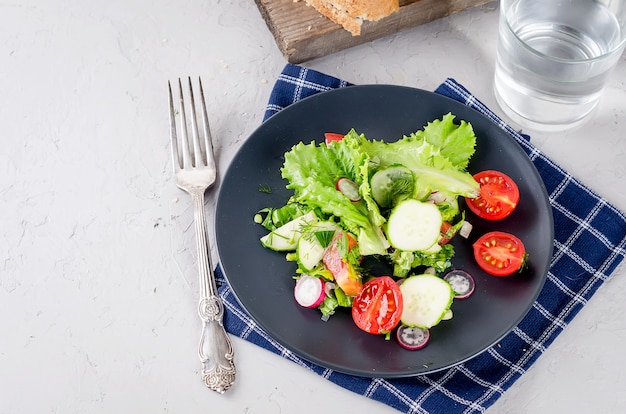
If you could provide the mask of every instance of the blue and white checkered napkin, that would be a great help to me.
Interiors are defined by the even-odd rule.
[[[615,208],[549,159],[530,143],[529,137],[520,134],[507,125],[455,80],[447,79],[435,92],[455,99],[483,113],[513,136],[526,152],[538,170],[546,186],[553,210],[555,231],[554,255],[545,286],[526,317],[495,346],[463,364],[437,373],[402,379],[376,379],[356,377],[332,371],[302,360],[277,343],[258,327],[239,305],[227,283],[222,283],[219,290],[226,303],[225,325],[230,332],[285,357],[343,387],[407,413],[466,413],[483,412],[490,406],[525,372],[575,316],[626,256],[626,215]],[[288,64],[280,75],[272,92],[265,119],[296,101],[316,93],[349,85],[349,83],[300,66]]]

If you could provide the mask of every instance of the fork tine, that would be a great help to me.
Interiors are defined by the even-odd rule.
[[[172,164],[175,170],[176,171],[181,168],[181,162],[178,149],[178,141],[176,128],[175,114],[172,91],[171,84],[168,80],[169,104],[169,116],[170,132],[171,142]]]
[[[205,162],[203,154],[203,150],[201,146],[198,128],[196,111],[195,98],[192,85],[191,78],[188,76],[188,80],[190,99],[191,122],[192,136],[193,152],[192,156],[195,162],[194,165],[195,167],[204,166]]]
[[[183,92],[182,85],[180,78],[178,79],[179,95],[180,99],[179,104],[179,109],[181,117],[181,126],[180,124],[181,139],[178,141],[181,147],[182,151],[182,168],[193,166],[193,163],[191,159],[188,134],[186,113],[185,109]]]
[[[201,78],[199,76],[198,80],[199,84],[199,90],[201,101],[202,119],[202,123],[204,135],[204,146],[206,150],[206,158],[207,166],[214,166],[215,162],[214,159],[212,138],[209,125],[207,112]]]

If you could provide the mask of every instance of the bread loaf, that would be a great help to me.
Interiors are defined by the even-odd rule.
[[[399,10],[399,0],[305,0],[308,5],[315,8],[320,13],[334,22],[340,24],[354,36],[360,35],[362,22],[365,20],[372,21],[377,21]]]

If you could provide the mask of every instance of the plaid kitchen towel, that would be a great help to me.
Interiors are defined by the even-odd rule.
[[[527,315],[500,343],[461,365],[436,373],[401,379],[378,379],[355,377],[323,368],[301,359],[277,343],[258,327],[239,305],[218,267],[219,290],[226,307],[225,324],[228,331],[283,356],[347,389],[388,405],[406,413],[482,413],[497,400],[534,362],[575,316],[626,256],[626,215],[611,205],[553,162],[530,143],[529,137],[518,133],[496,116],[465,88],[453,79],[447,79],[435,92],[455,99],[483,113],[512,136],[526,152],[538,170],[546,186],[553,211],[555,228],[554,253],[546,283],[538,298]],[[265,119],[296,101],[319,92],[350,85],[349,83],[304,67],[288,64],[278,78],[265,113]]]

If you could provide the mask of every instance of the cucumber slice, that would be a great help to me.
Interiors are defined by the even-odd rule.
[[[341,229],[338,225],[332,222],[328,222],[324,221],[315,223],[306,229],[302,234],[297,243],[296,254],[298,264],[300,268],[306,271],[310,271],[319,264],[322,259],[325,250],[334,235],[334,233]],[[327,239],[329,243],[322,243],[321,239]]]
[[[400,287],[403,299],[403,309],[401,320],[404,325],[428,329],[436,325],[443,319],[450,315],[449,311],[454,297],[454,292],[448,282],[434,275],[424,274],[410,277],[404,280]]]
[[[263,246],[272,250],[279,251],[291,251],[296,250],[297,243],[304,229],[309,225],[317,221],[317,217],[314,212],[311,211],[290,221],[264,236],[260,240]]]
[[[442,223],[442,217],[438,208],[432,203],[421,202],[413,199],[409,199],[401,202],[391,211],[387,225],[387,235],[390,243],[394,248],[405,251],[422,251],[431,248],[438,240]]]
[[[434,254],[439,252],[442,248],[438,243],[435,243],[430,247],[426,249],[420,251],[427,254]]]
[[[378,171],[373,175],[370,181],[371,193],[373,198],[379,206],[387,208],[392,206],[399,200],[411,197],[415,187],[415,179],[411,170],[403,166],[392,166]]]

